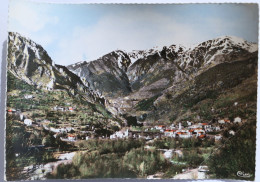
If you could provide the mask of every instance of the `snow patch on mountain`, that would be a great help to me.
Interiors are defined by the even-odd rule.
[[[144,59],[148,56],[150,55],[159,54],[159,56],[162,49],[162,47],[157,46],[155,47],[151,48],[153,49],[143,50],[134,50],[130,52],[127,53],[129,56],[131,60],[131,64],[135,63],[136,61],[140,59]]]

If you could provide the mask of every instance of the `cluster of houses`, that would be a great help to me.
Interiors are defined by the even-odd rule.
[[[110,135],[110,139],[125,138],[140,138],[151,139],[161,137],[182,138],[188,138],[195,137],[200,138],[202,139],[206,137],[207,133],[212,132],[216,132],[221,131],[222,125],[224,125],[232,122],[228,119],[220,119],[219,121],[218,119],[218,124],[200,123],[193,124],[193,123],[189,121],[185,121],[187,122],[187,126],[185,127],[182,126],[182,122],[177,125],[171,124],[170,126],[162,125],[157,125],[153,127],[147,128],[146,128],[144,132],[138,132],[125,129],[116,132],[112,135]],[[210,136],[215,138],[215,140],[219,140],[223,138],[221,134],[215,134],[217,135],[212,135]],[[238,117],[234,118],[233,123],[241,123],[242,121],[241,117]],[[235,131],[231,130],[229,132],[230,135],[235,135]]]
[[[128,138],[129,136],[129,130],[127,129],[125,130],[118,131],[111,135],[110,134],[110,139],[123,138]]]
[[[53,106],[53,111],[69,111],[71,112],[75,111],[76,108],[74,107],[67,107],[59,106],[55,106],[54,108]]]
[[[55,137],[53,138],[57,138],[57,135],[61,133],[62,134],[67,134],[67,138],[60,137],[61,140],[66,141],[75,141],[77,140],[77,136],[78,135],[74,134],[75,130],[74,128],[69,126],[65,127],[56,128],[52,127],[50,127],[47,125],[51,122],[46,120],[44,120],[42,125],[44,129],[52,132],[56,134],[52,135]],[[72,132],[74,133],[71,133]]]
[[[216,123],[212,124],[208,123],[194,123],[186,120],[185,128],[180,121],[179,125],[171,124],[170,126],[162,125],[156,125],[152,127],[148,127],[143,131],[131,131],[130,129],[126,128],[116,132],[109,137],[110,139],[127,138],[144,138],[148,140],[155,138],[167,137],[176,138],[181,138],[185,139],[186,138],[196,137],[202,139],[206,137],[207,133],[212,132],[217,132],[221,130],[225,124],[230,124],[231,122],[229,119],[219,119]],[[78,138],[73,127],[66,127],[56,128],[47,126],[49,123],[44,120],[42,123],[43,128],[50,131],[54,133],[55,139],[58,133],[62,133],[68,136],[65,138],[60,137],[61,140],[68,141],[76,141]],[[22,113],[19,113],[20,119],[25,125],[29,126],[33,125],[34,121],[25,117]],[[75,107],[64,107],[56,106],[52,110],[59,111],[74,111]],[[217,134],[212,136],[215,140],[219,140],[223,137],[221,134]],[[236,117],[232,122],[235,123],[241,123],[242,121],[241,117]],[[15,109],[9,108],[6,112],[13,114],[18,112]],[[235,135],[235,133],[232,129],[229,133],[231,135]],[[86,135],[85,139],[87,140],[92,137]],[[88,126],[89,129],[94,131],[93,127]],[[30,96],[27,97],[30,98]]]
[[[232,122],[228,119],[222,119],[218,120],[219,125],[220,124],[225,124],[230,123]],[[237,118],[234,118],[233,123],[241,123],[242,121],[243,120],[239,117],[235,117]]]
[[[55,133],[67,133],[73,131],[74,131],[72,127],[57,128],[51,127],[50,126],[49,130]]]
[[[128,137],[135,138],[142,138],[149,139],[163,137],[183,138],[189,138],[194,136],[201,138],[205,138],[206,136],[206,131],[204,130],[208,130],[211,129],[211,125],[209,125],[206,123],[201,123],[197,125],[191,125],[187,128],[184,128],[180,122],[178,127],[177,127],[173,124],[168,127],[164,125],[157,125],[149,129],[148,128],[143,132],[141,132],[131,131],[127,129],[115,132],[113,135],[110,135],[110,139],[123,138],[130,138]]]
[[[61,140],[64,141],[69,142],[73,142],[77,141],[77,135],[75,134],[69,134],[68,133],[67,138],[60,137]]]

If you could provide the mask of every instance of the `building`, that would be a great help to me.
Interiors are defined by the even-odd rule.
[[[32,95],[24,95],[25,100],[26,99],[31,99],[35,97]]]
[[[230,123],[230,120],[228,119],[224,119],[225,123]]]
[[[234,136],[235,135],[235,131],[234,130],[230,130],[229,133],[229,134]]]
[[[217,121],[219,122],[217,123],[221,124],[225,124],[225,120],[223,119]]]
[[[16,111],[16,109],[13,109],[11,108],[7,110],[9,114],[10,113],[15,113]]]
[[[179,126],[179,130],[183,129],[182,128],[182,125],[180,121]]]
[[[28,125],[26,126],[31,126],[33,122],[31,119],[25,119],[24,122],[24,124]]]
[[[156,129],[158,130],[165,129],[165,125],[156,125],[155,128]]]
[[[192,132],[196,134],[196,137],[200,137],[201,135],[205,135],[205,130],[200,129],[196,129]]]
[[[200,128],[202,129],[202,126],[198,124],[194,124],[196,125],[192,125],[187,128],[191,129],[195,129]]]
[[[68,140],[73,141],[75,141],[77,138],[75,134],[69,134],[68,136]]]
[[[156,130],[160,130],[160,132],[164,132],[164,131],[166,127],[165,125],[156,125],[155,128]]]
[[[188,130],[180,130],[176,131],[176,134],[174,134],[180,138],[188,138],[192,137],[192,133]]]
[[[215,136],[215,141],[221,140],[222,139],[222,135],[218,134],[216,135]]]
[[[192,125],[192,122],[188,121],[187,120],[187,125],[190,126]]]
[[[170,131],[171,130],[175,129],[175,125],[173,124],[172,123],[169,127]]]
[[[123,138],[128,138],[129,133],[128,129],[124,131],[118,131],[111,135],[110,134],[110,139]]]
[[[243,120],[239,117],[235,117],[237,118],[234,118],[234,123],[241,123],[242,121]]]
[[[21,121],[25,120],[24,119],[24,115],[22,114],[19,115]]]
[[[211,128],[215,131],[220,131],[220,127],[218,126],[214,127]]]
[[[175,132],[177,130],[165,130],[164,132],[164,136],[169,137],[176,137]]]

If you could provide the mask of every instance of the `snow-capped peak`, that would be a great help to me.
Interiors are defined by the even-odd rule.
[[[131,64],[132,64],[137,61],[137,60],[146,58],[149,55],[160,54],[160,52],[162,49],[162,47],[157,46],[155,47],[151,48],[153,49],[143,50],[134,50],[130,52],[128,52],[128,56],[129,56],[131,60]]]
[[[234,36],[220,36],[220,37],[210,40],[198,44],[194,44],[190,46],[188,46],[188,49],[191,50],[201,47],[215,47],[217,46],[222,48],[226,50],[230,49],[233,47],[234,47],[246,50],[250,52],[254,52],[258,50],[258,46],[257,43],[252,43],[247,41],[242,38]]]

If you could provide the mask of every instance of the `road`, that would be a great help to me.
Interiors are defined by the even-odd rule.
[[[49,173],[53,172],[54,169],[58,167],[57,166],[63,163],[63,164],[67,164],[72,162],[72,159],[76,153],[77,152],[72,152],[68,153],[59,154],[59,156],[57,157],[59,160],[54,162],[50,162],[48,163],[35,166],[31,165],[31,166],[24,167],[24,169],[22,173],[26,176],[27,176],[27,180],[46,180],[46,175]]]
[[[198,168],[194,168],[196,169],[192,169],[182,173],[178,174],[173,177],[173,179],[198,179]]]

